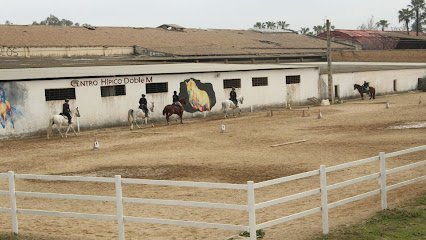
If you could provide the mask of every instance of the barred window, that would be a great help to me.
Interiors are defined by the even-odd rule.
[[[300,83],[301,78],[300,75],[293,75],[291,76],[286,76],[286,84],[296,84]]]
[[[46,101],[64,100],[67,99],[76,99],[75,88],[64,88],[60,89],[45,89],[45,97]]]
[[[162,83],[147,83],[146,86],[146,93],[155,93],[168,92],[168,83],[166,82]]]
[[[126,90],[125,85],[116,85],[112,86],[104,86],[100,87],[101,91],[101,97],[118,96],[122,95],[126,95]]]
[[[224,88],[224,89],[229,88],[235,87],[236,88],[241,88],[241,79],[225,79],[223,80]]]
[[[268,78],[266,77],[256,77],[252,78],[252,86],[268,86]]]

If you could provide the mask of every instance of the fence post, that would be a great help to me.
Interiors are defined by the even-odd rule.
[[[125,240],[124,220],[124,215],[122,199],[122,187],[121,176],[119,175],[115,175],[115,179],[116,197],[116,213],[118,228],[118,232],[119,240]]]
[[[384,152],[380,152],[379,154],[380,164],[380,183],[381,201],[381,206],[383,210],[388,208],[387,203],[387,198],[386,181],[387,183],[386,176],[386,169],[385,154]]]
[[[256,232],[256,217],[255,210],[256,212],[255,205],[255,197],[254,182],[252,181],[248,181],[247,184],[248,188],[247,192],[248,196],[248,201],[249,221],[249,226],[250,240],[255,240],[257,239]]]
[[[8,174],[9,189],[10,203],[10,210],[12,226],[12,230],[13,234],[18,234],[18,228],[17,209],[16,197],[15,188],[15,175],[13,171],[9,171]]]
[[[322,224],[323,234],[328,234],[329,232],[328,207],[327,184],[326,173],[326,166],[321,164],[320,169],[320,181],[321,201],[322,220]]]

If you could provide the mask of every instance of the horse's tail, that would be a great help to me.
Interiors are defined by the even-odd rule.
[[[166,115],[166,109],[167,105],[163,110],[163,115]]]
[[[375,99],[375,94],[376,96],[375,89],[376,88],[371,87],[372,93],[372,98]]]
[[[222,102],[222,111],[225,112],[226,108],[226,101]]]
[[[133,109],[129,109],[128,114],[128,120],[129,124],[131,121],[132,123],[134,118],[133,115],[134,110]]]
[[[49,135],[50,137],[52,131],[52,127],[54,124],[54,122],[53,117],[49,119],[49,122],[47,130],[47,139],[49,139]]]

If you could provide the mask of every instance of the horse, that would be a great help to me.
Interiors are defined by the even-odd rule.
[[[232,109],[233,113],[234,118],[235,116],[235,109],[237,109],[239,110],[238,114],[242,113],[241,112],[241,108],[240,110],[239,106],[236,106],[233,101],[229,100],[226,100],[222,102],[222,110],[225,115],[225,119],[226,118],[228,117],[228,113],[229,109]],[[240,96],[237,100],[240,104],[243,104],[244,98],[244,96]]]
[[[210,100],[209,96],[207,92],[198,88],[194,80],[190,79],[186,84],[187,91],[188,95],[188,102],[191,104],[192,108],[201,111],[201,112],[210,110]]]
[[[2,128],[6,128],[8,120],[9,122],[9,119],[12,127],[13,129],[14,127],[14,114],[15,108],[11,106],[10,102],[7,100],[1,101],[0,99],[0,126],[1,124]]]
[[[143,124],[147,125],[149,116],[146,116],[145,112],[141,109],[139,108],[135,110],[131,109],[128,110],[128,121],[130,124],[130,130],[133,130],[133,126],[134,124],[139,128],[141,128],[142,127],[138,125],[137,120],[140,119],[144,120]],[[151,102],[151,106],[149,109],[149,111],[153,112],[154,110],[154,102]]]
[[[172,104],[168,104],[170,105],[166,105],[163,110],[163,115],[167,116],[166,117],[167,123],[169,126],[169,119],[171,115],[176,114],[180,117],[181,123],[182,125],[183,123],[182,119],[183,111],[183,107],[181,109],[179,106]],[[179,99],[179,101],[182,105],[183,106],[187,103],[186,102],[185,98],[183,98]]]
[[[364,96],[363,95],[364,93],[368,93],[370,97],[370,99],[375,99],[375,88],[371,87],[370,86],[368,91],[367,92],[363,86],[356,84],[354,84],[354,90],[358,90],[359,94],[360,93],[362,100],[364,100]]]
[[[67,117],[63,115],[57,114],[58,115],[54,115],[49,119],[49,123],[47,133],[47,139],[49,139],[49,138],[52,133],[52,128],[55,127],[58,131],[62,138],[64,137],[61,131],[62,126],[67,127],[65,134],[65,138],[67,138],[67,136],[68,132],[71,128],[74,133],[76,137],[78,135],[77,134],[73,126],[74,123],[68,124],[68,119]],[[73,109],[72,109],[70,114],[73,120],[77,119],[76,118],[76,117],[80,117],[80,115],[78,107],[77,107]]]

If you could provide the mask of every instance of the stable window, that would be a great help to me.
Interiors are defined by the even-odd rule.
[[[166,82],[162,83],[147,83],[146,86],[146,93],[157,93],[168,92],[168,83]]]
[[[125,85],[117,85],[113,86],[104,86],[100,88],[101,90],[101,97],[118,96],[122,95],[126,95],[126,90]]]
[[[75,90],[75,88],[63,88],[61,89],[45,89],[45,97],[46,101],[64,100],[67,99],[76,99]]]
[[[225,79],[223,80],[224,88],[224,89],[229,88],[233,88],[231,87],[237,88],[241,88],[241,79]]]
[[[268,86],[268,78],[266,77],[256,77],[252,78],[252,86]]]
[[[301,79],[300,75],[293,75],[289,76],[286,76],[286,84],[298,84],[300,83],[300,79]]]

